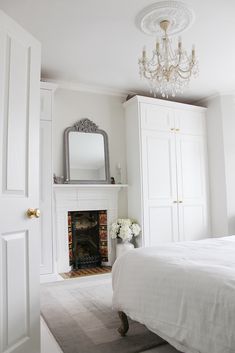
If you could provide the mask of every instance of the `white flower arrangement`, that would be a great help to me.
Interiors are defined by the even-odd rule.
[[[126,241],[130,241],[133,237],[137,237],[140,233],[141,229],[138,223],[130,219],[118,219],[116,222],[111,225],[110,231],[111,237],[112,239],[119,238],[123,240],[124,242]]]

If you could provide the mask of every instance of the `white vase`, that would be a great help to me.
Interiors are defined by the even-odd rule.
[[[128,242],[120,242],[122,243],[117,243],[116,246],[116,258],[117,258],[122,255],[128,251],[132,250],[133,248],[134,250],[134,245],[132,243]]]

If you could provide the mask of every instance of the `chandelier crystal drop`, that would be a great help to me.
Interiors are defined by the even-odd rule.
[[[198,65],[198,61],[195,54],[195,50],[194,45],[190,55],[183,49],[181,40],[179,37],[178,45],[174,50],[172,47],[172,41],[168,36],[167,31],[170,25],[169,20],[164,20],[160,22],[160,26],[163,31],[163,35],[160,42],[156,41],[156,47],[153,51],[152,58],[147,58],[146,49],[143,49],[142,56],[139,60],[139,65],[140,77],[147,80],[150,87],[150,92],[156,97],[159,93],[163,98],[167,98],[170,96],[174,97],[179,93],[183,92],[184,88],[188,86],[191,77],[197,77],[199,72]]]

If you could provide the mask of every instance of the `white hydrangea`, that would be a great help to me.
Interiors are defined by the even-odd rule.
[[[141,230],[140,226],[132,220],[130,219],[125,219],[119,218],[114,224],[113,222],[110,228],[110,235],[112,239],[119,238],[123,240],[124,242],[126,241],[130,241],[134,235],[135,237],[139,235]]]
[[[132,232],[130,227],[126,224],[125,224],[121,226],[119,233],[119,237],[124,241],[130,241],[132,238]]]
[[[118,219],[117,222],[118,223],[121,225],[125,225],[130,227],[132,223],[133,222],[129,219]]]
[[[120,226],[118,223],[114,223],[111,225],[110,232],[111,238],[114,239],[117,237],[119,232]]]
[[[141,230],[140,226],[136,223],[133,223],[131,226],[131,228],[132,232],[135,237],[139,235]]]

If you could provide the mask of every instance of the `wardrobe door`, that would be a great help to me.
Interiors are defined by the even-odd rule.
[[[160,243],[170,242],[178,240],[178,223],[177,196],[176,173],[175,140],[175,133],[161,132],[146,130],[142,130],[142,150],[143,178],[143,202],[144,224],[143,234],[145,246],[154,246]]]
[[[180,240],[196,240],[208,237],[209,236],[207,194],[207,177],[206,154],[206,148],[203,136],[197,136],[182,134],[178,133],[176,137],[177,165],[178,193],[179,221],[179,228]]]

